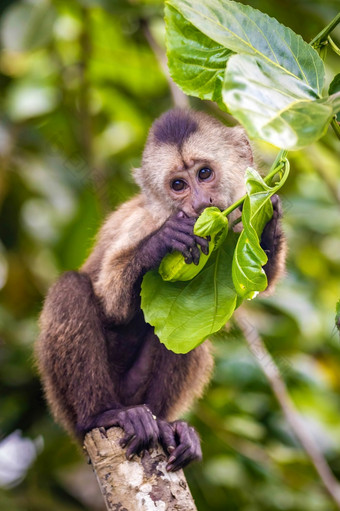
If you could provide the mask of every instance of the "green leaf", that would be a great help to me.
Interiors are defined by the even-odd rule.
[[[166,254],[162,260],[160,265],[158,271],[164,281],[170,282],[181,281],[187,281],[192,279],[200,272],[207,262],[212,252],[211,243],[209,243],[209,254],[205,255],[199,246],[200,256],[198,266],[193,263],[187,264],[182,253],[176,251]]]
[[[298,35],[288,28],[281,24],[275,19],[247,5],[227,0],[206,0],[194,3],[190,0],[168,0],[168,4],[172,6],[178,11],[193,25],[208,37],[222,46],[234,52],[259,57],[271,64],[277,69],[308,85],[315,93],[320,94],[322,90],[324,79],[324,65],[317,52]]]
[[[228,220],[222,213],[219,208],[215,207],[207,207],[201,214],[198,218],[195,224],[194,229],[194,233],[199,236],[207,236],[218,233],[219,231],[228,229]]]
[[[194,233],[199,236],[203,237],[208,236],[212,237],[209,243],[209,254],[205,255],[199,246],[200,254],[199,265],[185,263],[184,255],[177,251],[167,254],[162,260],[158,270],[163,280],[168,281],[186,281],[191,279],[199,273],[205,265],[213,252],[221,243],[226,236],[228,231],[228,220],[217,207],[209,207],[204,210],[197,220],[194,227]]]
[[[315,92],[305,83],[260,58],[244,55],[235,55],[230,58],[225,76],[223,98],[232,114],[243,124],[250,136],[265,140],[277,146],[287,149],[298,149],[310,144],[320,138],[325,132],[334,114],[335,105],[325,99],[318,99]]]
[[[208,37],[207,37],[182,16],[179,12],[170,6],[165,6],[166,38],[168,60],[168,64],[172,78],[182,89],[187,94],[195,96],[205,100],[217,101],[221,103],[223,82],[226,63],[229,57],[233,52],[220,45]]]
[[[218,250],[214,252],[204,268],[196,277],[187,282],[164,282],[157,271],[148,272],[143,278],[141,295],[142,299],[141,304],[146,321],[154,326],[156,335],[167,348],[177,353],[186,353],[193,349],[215,332],[222,328],[231,316],[236,307],[241,303],[233,286],[231,271],[232,265],[232,257],[239,234],[231,232]]]
[[[246,171],[246,180],[247,196],[244,202],[242,212],[242,217],[243,229],[241,233],[236,246],[232,264],[232,276],[234,285],[237,292],[243,299],[250,299],[256,296],[260,292],[265,290],[267,286],[267,277],[262,267],[267,261],[267,257],[260,245],[260,238],[265,225],[271,220],[273,213],[273,209],[270,197],[279,190],[287,178],[289,171],[289,167],[286,167],[285,173],[279,183],[274,186],[267,185],[257,171],[250,167]]]

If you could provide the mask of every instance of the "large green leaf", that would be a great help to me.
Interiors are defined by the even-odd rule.
[[[324,65],[317,52],[298,35],[272,18],[249,6],[228,0],[207,0],[199,2],[188,0],[168,0],[167,17],[168,21],[167,40],[170,71],[174,79],[186,93],[220,102],[220,83],[224,74],[224,83],[222,92],[224,105],[241,122],[252,137],[259,138],[285,149],[298,149],[310,144],[324,135],[331,120],[337,111],[337,100],[320,99],[324,78]],[[224,54],[223,50],[238,54]],[[223,64],[228,66],[223,74]]]
[[[303,82],[311,88],[315,93],[320,94],[322,90],[324,79],[324,68],[323,63],[317,52],[298,35],[274,19],[250,6],[228,0],[207,0],[196,2],[189,0],[167,0],[169,4],[182,14],[188,21],[208,37],[222,46],[237,53],[246,54],[260,57],[272,65],[277,69]]]
[[[220,45],[210,38],[206,36],[187,20],[176,10],[170,6],[165,6],[166,36],[168,63],[171,75],[174,80],[182,89],[186,93],[207,100],[221,102],[222,88],[226,63],[229,57],[233,52]]]
[[[231,316],[236,306],[240,304],[233,285],[231,272],[233,252],[239,235],[231,232],[219,249],[213,253],[206,265],[198,275],[190,281],[164,282],[157,270],[149,272],[143,278],[141,295],[142,299],[141,304],[146,321],[154,326],[156,335],[167,348],[177,353],[186,353],[193,349],[213,333],[221,329]]]
[[[335,104],[324,99],[318,99],[315,92],[304,82],[291,75],[262,59],[248,55],[235,55],[230,58],[225,76],[223,99],[234,116],[244,125],[250,136],[266,140],[275,145],[287,149],[297,149],[310,144],[320,138],[325,132],[335,112]]]

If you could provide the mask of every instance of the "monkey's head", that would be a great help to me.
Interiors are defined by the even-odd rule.
[[[207,206],[214,206],[225,209],[244,194],[244,173],[246,168],[253,163],[253,156],[249,141],[243,129],[239,126],[230,128],[206,114],[189,110],[174,109],[167,112],[155,121],[151,127],[143,155],[142,167],[135,170],[135,178],[151,207],[166,209],[168,215],[181,210],[191,217],[197,217]]]

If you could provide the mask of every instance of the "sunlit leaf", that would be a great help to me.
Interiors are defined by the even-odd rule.
[[[336,111],[334,102],[320,100],[324,79],[324,65],[317,52],[298,35],[274,19],[247,5],[226,0],[210,0],[194,3],[189,0],[168,0],[168,31],[167,35],[169,60],[169,66],[173,77],[185,92],[207,99],[214,99],[220,102],[220,82],[223,75],[223,62],[227,66],[222,94],[225,107],[245,126],[250,136],[265,140],[279,147],[289,149],[298,149],[312,143],[324,135],[330,122]],[[205,76],[201,50],[210,50],[207,62],[218,60],[219,72]],[[223,49],[237,53],[237,55],[223,54]],[[196,55],[200,55],[200,61],[198,66]],[[194,48],[191,39],[195,40]]]
[[[227,0],[205,0],[201,2],[193,2],[189,0],[168,0],[168,3],[181,13],[187,20],[209,38],[232,51],[238,53],[261,57],[276,68],[302,81],[318,94],[322,91],[324,76],[324,68],[323,63],[317,52],[298,35],[288,28],[281,24],[275,19],[247,5]]]
[[[250,136],[263,139],[279,147],[289,149],[297,149],[310,144],[320,138],[325,132],[334,114],[334,106],[323,99],[318,99],[315,92],[304,82],[267,62],[261,59],[247,55],[235,55],[230,58],[225,76],[223,99],[234,116],[244,125]]]

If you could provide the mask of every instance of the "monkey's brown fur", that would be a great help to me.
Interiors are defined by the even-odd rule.
[[[210,204],[224,209],[244,194],[244,170],[254,162],[248,139],[241,128],[228,128],[204,113],[174,110],[162,116],[151,128],[143,155],[142,166],[133,173],[142,191],[109,216],[100,231],[93,251],[79,272],[68,272],[49,290],[40,319],[41,335],[36,348],[37,359],[47,398],[55,417],[72,433],[85,431],[97,422],[90,421],[111,408],[136,406],[146,403],[155,415],[167,421],[174,420],[200,396],[209,380],[213,364],[209,340],[186,355],[176,355],[160,344],[151,327],[145,323],[140,307],[139,293],[142,276],[154,264],[143,256],[144,248],[176,212],[182,211],[189,217],[198,217],[198,210]],[[195,179],[196,171],[203,166],[211,167],[214,172],[213,183],[201,183],[202,196],[175,193],[171,186],[172,180],[179,176]],[[270,259],[270,280],[274,280],[281,271],[283,263],[275,264],[277,250],[282,255],[282,234],[279,227],[275,226],[275,252]]]

